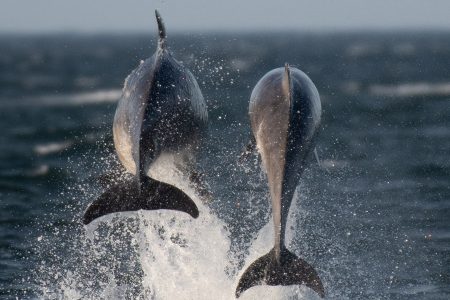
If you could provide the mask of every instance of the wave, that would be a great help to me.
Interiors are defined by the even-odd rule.
[[[446,96],[450,95],[450,82],[442,83],[433,83],[420,82],[416,83],[407,83],[396,85],[383,85],[377,84],[369,86],[369,92],[374,95],[381,96],[411,97],[414,96]]]
[[[52,95],[44,97],[40,97],[41,101],[41,104],[48,105],[77,105],[88,104],[109,103],[113,103],[118,101],[122,94],[122,90],[118,89],[111,89],[107,90],[99,90],[92,92],[86,92],[74,94],[58,95]]]
[[[48,174],[50,169],[49,165],[46,164],[42,164],[26,172],[25,175],[29,176],[30,177],[38,177],[43,176]]]
[[[104,90],[98,90],[91,92],[87,92],[64,94],[57,94],[45,95],[34,97],[24,98],[19,100],[11,101],[11,99],[2,99],[1,104],[2,107],[10,107],[14,108],[26,106],[26,107],[55,106],[69,106],[92,105],[106,103],[113,103],[118,101],[122,94],[122,89],[106,89]]]
[[[40,144],[36,145],[33,149],[36,154],[44,156],[47,155],[60,152],[67,149],[73,145],[75,143],[72,141],[66,141],[62,142],[53,142],[45,144]]]
[[[47,175],[50,171],[50,166],[47,164],[39,164],[41,165],[34,166],[27,168],[9,169],[0,171],[0,178],[9,180],[12,179],[21,179],[41,177]]]

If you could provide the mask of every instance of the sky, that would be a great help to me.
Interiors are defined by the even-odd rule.
[[[169,30],[178,31],[217,31],[290,30],[312,31],[379,30],[450,29],[450,0],[271,0],[110,0],[0,0],[0,32],[99,32],[148,31],[154,29],[154,8],[159,9]]]

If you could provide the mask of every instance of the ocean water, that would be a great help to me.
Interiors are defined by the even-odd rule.
[[[189,188],[183,175],[166,162],[159,167],[160,174],[187,191],[199,204],[200,216],[196,221],[185,214],[169,211],[137,212],[110,215],[85,228],[80,221],[83,211],[103,190],[97,177],[115,170],[118,164],[112,144],[112,119],[125,77],[141,60],[153,54],[156,40],[151,34],[117,35],[4,35],[0,37],[0,252],[0,299],[232,299],[240,274],[253,260],[269,251],[273,242],[266,180],[256,155],[241,166],[237,160],[250,135],[247,108],[252,87],[266,72],[287,62],[307,73],[317,86],[322,99],[323,119],[317,145],[321,166],[311,157],[297,190],[288,221],[288,248],[315,267],[324,283],[328,299],[448,299],[450,295],[450,65],[450,35],[446,32],[352,33],[287,33],[263,33],[179,34],[169,35],[169,44],[176,58],[188,66],[198,80],[208,106],[210,121],[208,138],[199,155],[199,165],[204,171],[213,196],[210,203],[202,203]],[[319,299],[313,292],[302,286],[279,287],[257,286],[245,292],[241,299]]]

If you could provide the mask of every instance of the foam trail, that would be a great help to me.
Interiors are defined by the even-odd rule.
[[[210,215],[205,215],[204,207],[200,213],[204,216],[194,221],[187,216],[180,217],[179,213],[170,211],[160,215],[160,218],[141,218],[140,254],[141,265],[144,272],[143,286],[152,291],[155,299],[211,299],[211,295],[215,294],[215,299],[229,299],[233,292],[232,280],[224,273],[228,263],[228,257],[229,241],[220,221]]]
[[[216,299],[231,299],[234,292],[233,280],[226,275],[225,271],[229,264],[228,252],[230,248],[230,241],[223,222],[210,212],[208,208],[202,204],[188,184],[183,175],[174,168],[167,168],[167,165],[174,165],[171,155],[158,159],[151,171],[153,177],[175,184],[197,202],[200,213],[199,218],[194,219],[187,215],[174,211],[165,210],[155,214],[141,211],[140,222],[139,248],[141,265],[144,272],[143,286],[151,290],[153,299],[211,299],[211,294]]]

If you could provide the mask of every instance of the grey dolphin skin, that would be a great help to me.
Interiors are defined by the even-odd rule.
[[[159,34],[159,39],[157,49],[153,56],[141,63],[125,80],[122,97],[119,102],[116,110],[113,127],[114,145],[119,158],[122,164],[128,172],[135,175],[132,180],[113,185],[89,206],[84,214],[83,223],[87,224],[95,219],[107,214],[124,211],[167,209],[178,210],[187,213],[196,218],[199,213],[196,204],[183,192],[174,186],[156,180],[148,176],[152,164],[163,154],[170,153],[174,155],[181,155],[185,153],[193,153],[198,146],[199,142],[207,127],[207,108],[199,87],[192,73],[173,58],[167,47],[166,30],[160,15],[155,11]]]
[[[253,90],[250,101],[249,112],[254,140],[262,159],[262,163],[267,175],[271,201],[275,236],[275,245],[269,253],[261,257],[251,264],[241,277],[236,290],[236,297],[240,296],[244,291],[254,286],[263,284],[272,285],[305,285],[312,289],[321,297],[325,295],[323,285],[317,273],[312,266],[302,259],[297,257],[286,248],[285,240],[287,217],[295,190],[304,169],[305,160],[312,147],[321,118],[321,104],[318,92],[312,81],[301,71],[286,64],[285,68],[277,68],[267,73],[257,84]]]

